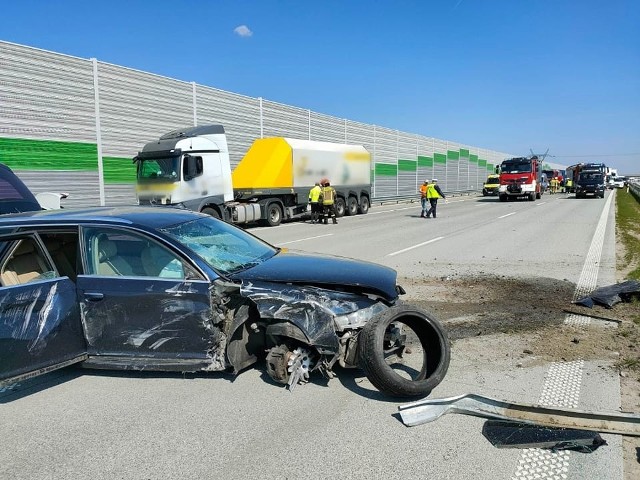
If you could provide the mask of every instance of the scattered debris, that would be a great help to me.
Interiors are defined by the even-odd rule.
[[[593,307],[594,303],[604,306],[606,308],[611,308],[617,303],[630,301],[633,295],[640,295],[640,281],[634,280],[627,280],[627,281],[612,285],[596,289],[589,295],[577,300],[573,303],[591,308]]]
[[[585,453],[591,453],[601,446],[608,444],[599,434],[593,431],[563,428],[545,427],[522,423],[488,420],[483,426],[482,433],[496,448],[542,448],[549,449],[554,452],[562,450],[570,450]]]
[[[415,426],[433,421],[447,413],[459,413],[506,421],[513,421],[550,427],[560,427],[583,430],[588,430],[634,436],[640,436],[640,414],[612,412],[594,412],[521,403],[518,404],[473,394],[464,394],[459,396],[440,399],[423,400],[399,406],[400,415],[404,424],[408,426]]]

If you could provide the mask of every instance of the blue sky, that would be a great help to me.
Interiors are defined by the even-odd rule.
[[[550,151],[551,161],[568,165],[582,161],[603,161],[625,173],[640,173],[640,3],[636,0],[478,0],[390,1],[152,0],[69,1],[3,0],[0,39],[84,58],[92,58],[247,95],[272,100],[358,121],[515,154]]]

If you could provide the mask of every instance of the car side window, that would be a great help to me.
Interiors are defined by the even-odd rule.
[[[138,234],[115,229],[103,228],[86,228],[84,232],[84,244],[86,249],[87,269],[87,274],[105,276],[124,276],[153,277],[179,279],[193,278],[192,269],[176,255],[167,248],[154,240]]]
[[[52,279],[59,275],[43,253],[40,247],[32,237],[26,237],[21,239],[11,241],[2,249],[8,252],[3,259],[0,269],[0,281],[3,286],[7,286],[20,285],[36,281]]]

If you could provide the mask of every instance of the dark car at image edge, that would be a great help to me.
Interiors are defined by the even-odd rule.
[[[374,386],[392,396],[425,396],[441,382],[449,366],[450,348],[446,334],[434,316],[400,301],[395,270],[376,264],[339,257],[290,251],[274,247],[239,228],[205,215],[176,209],[138,206],[30,212],[0,216],[0,384],[10,383],[74,363],[93,368],[134,370],[195,371],[240,371],[262,360],[271,379],[291,387],[308,380],[311,372],[318,371],[331,379],[334,366],[361,367]]]

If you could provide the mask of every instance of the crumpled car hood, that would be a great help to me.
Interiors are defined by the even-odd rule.
[[[232,278],[240,279],[244,281],[260,281],[311,285],[327,288],[346,286],[353,290],[380,295],[390,302],[394,301],[398,296],[396,285],[397,274],[395,270],[381,265],[347,258],[308,253],[289,250],[283,250],[275,256],[250,269],[233,274]]]

